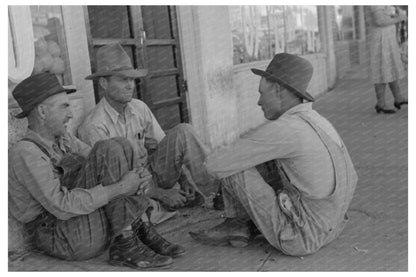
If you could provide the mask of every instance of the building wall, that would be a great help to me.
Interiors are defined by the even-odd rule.
[[[185,71],[185,77],[188,82],[191,122],[204,142],[212,148],[229,143],[236,138],[238,134],[237,97],[234,89],[231,33],[228,16],[228,8],[224,6],[178,6],[181,35],[182,54]]]
[[[242,133],[264,122],[263,114],[257,105],[259,77],[251,73],[250,68],[266,68],[270,61],[262,61],[238,65],[233,65],[233,50],[228,6],[178,6],[185,73],[185,77],[188,81],[191,122],[205,143],[213,149],[230,143]],[[314,74],[309,87],[310,94],[316,96],[326,91],[329,86],[328,82],[326,53],[303,56],[314,65]]]

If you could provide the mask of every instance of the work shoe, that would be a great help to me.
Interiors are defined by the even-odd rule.
[[[171,257],[161,255],[156,253],[142,242],[134,235],[130,236],[132,237],[124,238],[118,237],[110,247],[109,252],[110,257],[109,264],[116,266],[127,266],[133,268],[147,268],[164,267],[170,265],[173,261]]]
[[[224,222],[212,228],[205,231],[193,232],[189,232],[190,236],[197,241],[204,244],[215,245],[215,246],[222,245],[226,245],[230,244],[235,247],[243,247],[247,246],[251,237],[251,227],[248,221],[244,221],[240,219],[234,218],[227,218]]]
[[[184,206],[187,207],[191,207],[202,206],[204,203],[205,205],[205,199],[202,195],[202,194],[196,191],[195,191],[193,195],[191,196],[187,196],[187,201],[186,201]]]
[[[185,253],[185,249],[181,246],[176,244],[171,243],[164,238],[159,234],[158,234],[156,230],[150,222],[144,222],[141,220],[133,224],[133,228],[134,232],[139,239],[154,251],[162,255],[173,257],[176,257],[184,253]]]

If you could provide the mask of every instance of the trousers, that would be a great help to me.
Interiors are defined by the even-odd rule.
[[[166,135],[158,145],[156,150],[149,157],[149,161],[153,175],[156,176],[159,187],[165,189],[169,189],[173,187],[178,180],[181,174],[182,166],[185,166],[189,171],[195,184],[203,191],[210,190],[209,185],[213,183],[213,178],[208,173],[204,164],[206,157],[208,151],[204,145],[197,136],[191,125],[182,123],[169,130]]]
[[[121,231],[143,215],[150,205],[149,201],[146,197],[139,195],[117,197],[106,205],[89,214],[73,217],[67,220],[60,220],[50,213],[46,211],[31,222],[27,226],[33,234],[33,243],[35,247],[49,255],[67,260],[84,260],[100,255],[106,249],[113,238],[121,233]],[[106,186],[116,183],[128,171],[136,167],[136,162],[131,144],[125,138],[112,138],[112,139],[100,141],[95,144],[86,160],[76,167],[76,172],[65,174],[61,183],[70,190],[78,188],[89,189],[99,184]]]

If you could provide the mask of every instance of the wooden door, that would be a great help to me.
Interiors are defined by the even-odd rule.
[[[92,72],[96,70],[96,53],[99,47],[110,43],[119,42],[124,48],[130,57],[135,68],[146,68],[150,71],[148,76],[136,81],[135,97],[145,102],[152,111],[164,130],[170,129],[181,122],[188,122],[188,116],[186,98],[186,84],[183,77],[177,22],[176,8],[171,6],[86,6],[85,11],[87,25]],[[97,103],[101,97],[97,84],[93,84]]]

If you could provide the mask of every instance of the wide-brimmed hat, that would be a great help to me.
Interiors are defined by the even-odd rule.
[[[57,78],[56,75],[48,73],[42,73],[33,75],[25,79],[16,86],[13,91],[12,94],[15,99],[23,111],[14,117],[23,118],[27,116],[31,110],[48,98],[56,94],[60,93],[65,92],[69,94],[75,92],[77,89],[66,89],[62,87]]]
[[[259,75],[267,79],[267,80],[276,82],[285,87],[300,97],[309,101],[314,101],[314,99],[306,90],[312,77],[313,71],[312,64],[307,60],[298,56],[286,53],[280,53],[275,55],[265,71],[258,69],[251,69],[254,74]]]
[[[134,69],[130,58],[123,48],[119,43],[115,43],[100,47],[97,52],[97,72],[86,77],[85,79],[90,80],[106,76],[111,76],[113,75],[134,78],[137,78],[146,76],[148,72],[146,69]]]

